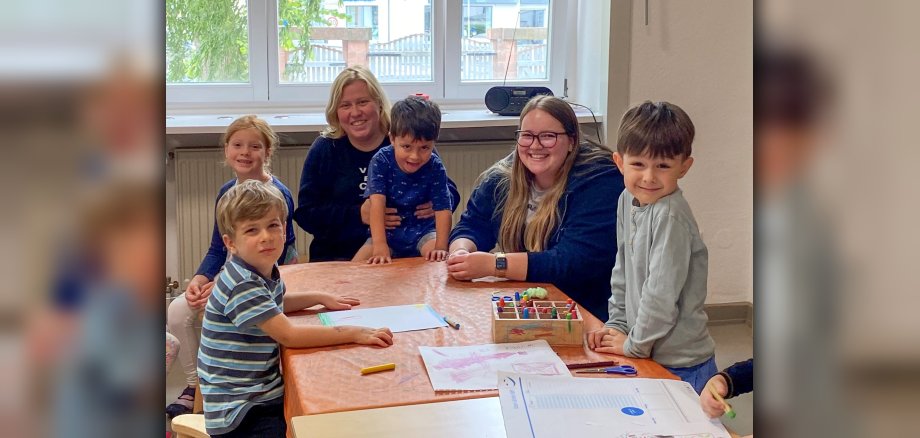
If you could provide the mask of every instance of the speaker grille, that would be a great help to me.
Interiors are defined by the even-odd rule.
[[[506,108],[510,102],[510,93],[506,89],[498,87],[492,87],[487,92],[485,96],[485,103],[488,109],[493,112],[499,112]]]

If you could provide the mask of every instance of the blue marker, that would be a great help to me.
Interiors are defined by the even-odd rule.
[[[519,302],[521,300],[521,296],[519,292],[515,292],[514,298],[514,302],[515,301]]]
[[[460,328],[460,324],[451,320],[449,317],[445,316],[443,318],[446,323],[453,328],[459,330]]]

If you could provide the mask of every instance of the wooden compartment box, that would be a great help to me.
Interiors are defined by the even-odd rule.
[[[499,303],[493,300],[492,304],[493,326],[492,325],[493,342],[500,343],[518,342],[544,339],[551,345],[567,345],[578,346],[583,344],[584,328],[584,321],[581,315],[581,310],[576,304],[563,301],[551,301],[529,300],[523,307],[519,301],[504,302],[503,310],[499,312]],[[573,316],[570,320],[565,317],[569,312],[569,305],[576,309]],[[552,308],[556,308],[556,318],[552,316]],[[526,319],[524,309],[527,309]]]

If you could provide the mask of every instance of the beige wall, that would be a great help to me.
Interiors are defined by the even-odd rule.
[[[753,301],[752,267],[753,263],[753,152],[752,148],[753,124],[753,2],[734,0],[649,0],[648,26],[645,25],[645,0],[637,0],[632,3],[631,40],[629,58],[629,105],[646,100],[664,100],[677,104],[687,111],[696,126],[693,167],[680,184],[693,210],[709,249],[709,303]],[[607,118],[615,130],[620,114],[610,113]]]

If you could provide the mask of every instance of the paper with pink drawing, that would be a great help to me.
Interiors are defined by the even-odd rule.
[[[436,347],[420,346],[419,349],[433,387],[435,391],[464,390],[485,390],[498,389],[498,371],[522,374],[544,375],[549,376],[570,375],[564,363],[544,339],[526,342],[448,347]]]

